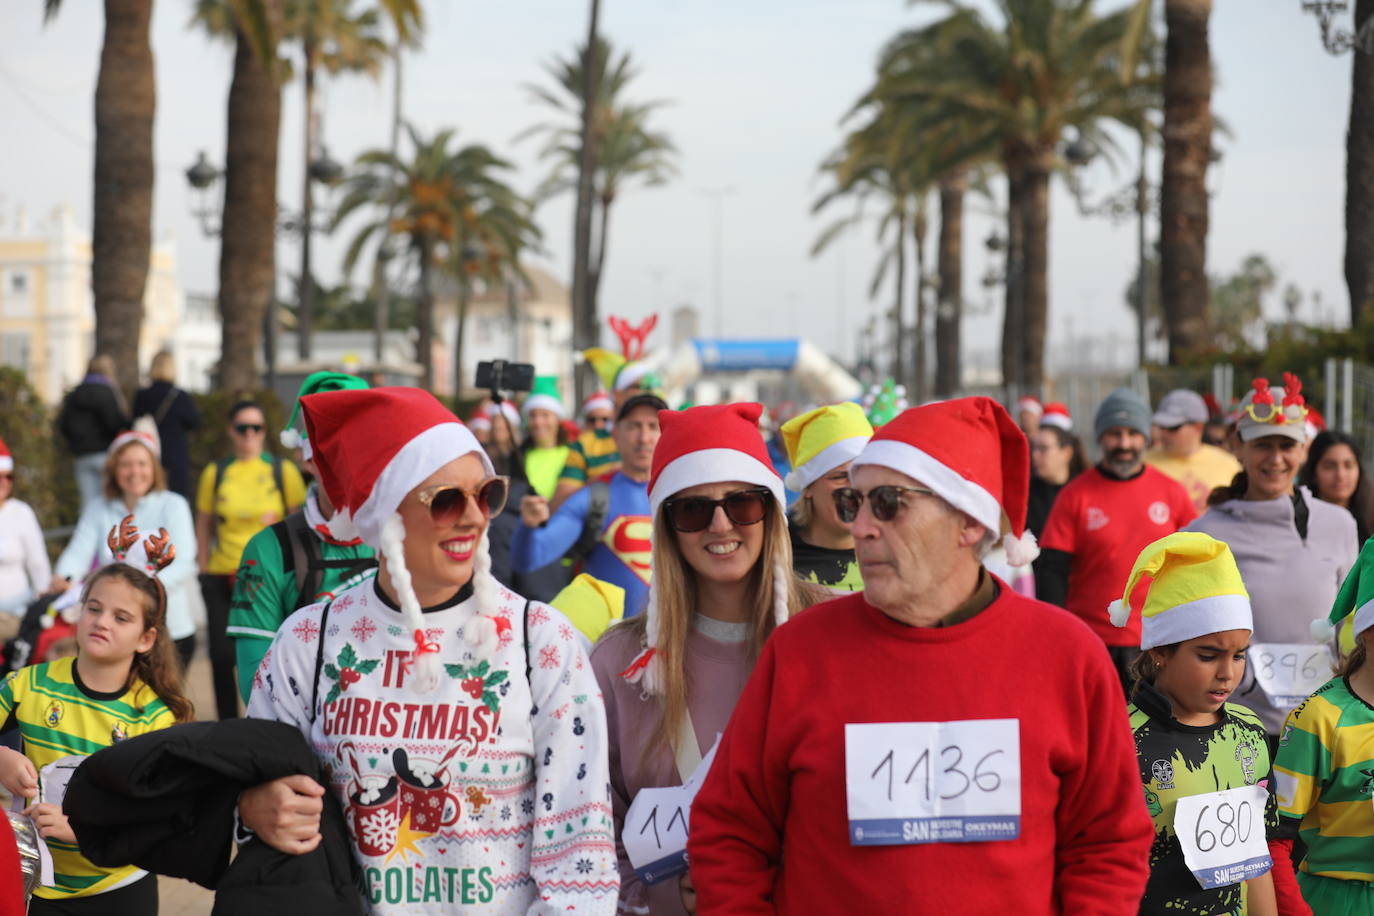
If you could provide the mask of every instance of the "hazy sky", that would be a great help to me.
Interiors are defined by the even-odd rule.
[[[859,325],[877,307],[866,295],[876,251],[870,227],[815,260],[807,254],[824,221],[810,216],[810,204],[823,189],[815,168],[843,137],[839,119],[871,79],[874,57],[885,39],[939,11],[894,0],[722,0],[602,0],[602,31],[642,67],[630,97],[672,100],[656,118],[681,149],[681,174],[669,187],[628,192],[613,212],[602,312],[634,317],[687,302],[701,306],[709,330],[713,303],[711,188],[732,188],[723,205],[725,329],[732,336],[801,334],[852,353]],[[1344,323],[1349,307],[1342,276],[1344,153],[1351,61],[1322,51],[1315,19],[1302,13],[1299,0],[1217,0],[1210,27],[1217,82],[1213,107],[1231,129],[1215,174],[1208,268],[1230,271],[1251,251],[1267,254],[1285,280],[1319,292],[1326,311]],[[425,48],[406,57],[404,115],[426,133],[453,125],[463,141],[485,141],[517,164],[516,185],[531,190],[546,170],[535,159],[535,142],[511,143],[521,130],[549,115],[529,98],[525,83],[546,80],[540,64],[569,51],[585,32],[586,0],[428,0]],[[38,217],[65,200],[90,224],[92,108],[103,21],[97,0],[67,0],[55,22],[44,27],[40,0],[8,0],[0,17],[0,207],[7,215],[20,203]],[[187,30],[190,0],[157,0],[152,40],[158,77],[156,236],[176,239],[185,290],[213,293],[219,246],[197,229],[183,172],[202,148],[221,166],[232,50]],[[1135,269],[1135,226],[1082,218],[1061,186],[1051,198],[1051,345],[1064,345],[1068,334],[1118,335],[1123,356],[1133,344],[1122,290]],[[323,89],[326,140],[334,157],[345,162],[364,149],[389,142],[390,73],[377,83],[358,77],[329,82]],[[995,202],[971,199],[966,228],[966,349],[995,350],[1001,313],[979,283]],[[278,190],[284,205],[299,205],[301,158],[301,87],[286,87]],[[571,202],[559,199],[539,209],[549,264],[566,278],[571,246]],[[1100,161],[1084,176],[1097,197],[1126,184],[1135,165],[1127,160],[1116,174]],[[342,240],[317,243],[316,275],[327,284],[338,280]],[[281,274],[298,270],[299,246],[282,241],[277,258]]]

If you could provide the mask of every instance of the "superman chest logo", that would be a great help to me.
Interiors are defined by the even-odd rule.
[[[603,533],[602,542],[622,563],[630,569],[646,584],[650,582],[651,562],[651,542],[652,522],[650,517],[622,515],[615,518]]]

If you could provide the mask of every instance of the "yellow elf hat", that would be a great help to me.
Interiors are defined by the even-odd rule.
[[[799,492],[834,469],[856,458],[873,435],[873,428],[865,415],[864,408],[855,402],[824,406],[799,415],[784,423],[780,429],[792,469],[786,477],[788,489]]]
[[[1184,641],[1213,633],[1236,629],[1253,630],[1251,605],[1235,560],[1227,544],[1201,532],[1176,532],[1146,546],[1137,559],[1126,583],[1123,598],[1111,602],[1108,609],[1110,620],[1118,627],[1125,627],[1130,617],[1130,597],[1143,575],[1153,576],[1143,605],[1141,646],[1143,650]]]

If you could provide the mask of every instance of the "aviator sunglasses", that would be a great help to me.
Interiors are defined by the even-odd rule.
[[[505,506],[509,488],[509,477],[495,476],[484,480],[475,488],[470,490],[454,485],[438,485],[426,488],[417,494],[419,501],[429,509],[431,519],[435,526],[443,527],[455,524],[466,514],[469,500],[474,500],[484,517],[488,519],[499,515]]]
[[[250,433],[259,434],[263,433],[265,428],[263,424],[253,424],[242,423],[233,425],[233,429],[240,435],[246,435]]]
[[[891,521],[906,504],[906,494],[936,495],[932,490],[925,488],[885,485],[876,487],[865,493],[851,487],[839,488],[832,493],[837,513],[841,521],[847,524],[854,522],[864,501],[868,500],[874,519],[883,522]]]
[[[703,497],[686,497],[669,499],[663,504],[666,520],[677,532],[688,533],[698,532],[707,528],[711,523],[717,507],[722,507],[728,519],[735,525],[744,526],[756,524],[762,520],[773,499],[772,492],[765,488],[751,488],[730,493],[720,499],[711,499]]]

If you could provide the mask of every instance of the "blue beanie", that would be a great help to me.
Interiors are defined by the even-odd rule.
[[[1094,434],[1099,439],[1108,430],[1115,427],[1126,427],[1139,432],[1149,438],[1151,430],[1151,412],[1149,407],[1139,394],[1128,388],[1119,388],[1107,396],[1098,408],[1094,418]]]

